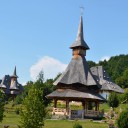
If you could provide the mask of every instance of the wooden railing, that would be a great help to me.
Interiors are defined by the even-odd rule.
[[[69,110],[69,115],[68,113],[69,118],[77,118],[92,117],[103,117],[104,113],[99,111],[91,110]],[[53,108],[53,110],[52,114],[55,115],[67,115],[66,109],[60,108]]]
[[[69,118],[73,119],[78,118],[84,118],[84,110],[70,110],[69,114]]]
[[[85,116],[99,116],[100,112],[99,111],[89,110],[85,110]]]
[[[85,117],[103,117],[104,113],[99,111],[91,110],[71,110],[70,109],[69,118],[82,118],[83,119]]]
[[[53,110],[52,114],[55,115],[66,115],[66,109],[58,108],[53,108]]]

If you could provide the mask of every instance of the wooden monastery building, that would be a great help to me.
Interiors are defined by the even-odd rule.
[[[81,15],[79,24],[77,37],[76,39],[70,47],[71,50],[72,48],[72,58],[67,68],[62,74],[54,83],[55,86],[56,84],[56,90],[47,96],[47,98],[55,100],[54,101],[53,115],[54,114],[59,114],[66,115],[70,118],[75,118],[98,117],[102,117],[104,113],[99,111],[99,104],[106,101],[107,98],[109,93],[113,91],[121,93],[123,93],[123,88],[122,90],[119,86],[112,82],[110,78],[102,66],[93,67],[90,69],[88,65],[85,57],[86,55],[86,51],[89,50],[89,46],[87,44],[84,39],[83,26],[83,20]],[[71,110],[70,107],[70,102],[73,101],[81,102],[83,107],[82,110]],[[57,108],[57,101],[60,100],[65,101],[66,105],[66,109]],[[90,110],[89,106],[91,102],[92,103],[93,103],[94,109]]]
[[[17,95],[21,93],[23,91],[23,87],[20,83],[19,85],[17,78],[18,80],[18,77],[16,71],[16,67],[15,67],[13,75],[9,76],[11,75],[5,75],[1,81],[0,79],[0,89],[2,89],[5,94],[10,97],[14,97],[13,98]]]

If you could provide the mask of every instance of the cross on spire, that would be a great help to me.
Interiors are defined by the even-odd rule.
[[[84,11],[84,7],[82,6],[80,6],[80,8],[81,16],[82,16]]]

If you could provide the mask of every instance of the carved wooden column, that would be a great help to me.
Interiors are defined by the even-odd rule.
[[[97,102],[97,109],[99,112],[99,102]]]
[[[95,103],[95,111],[99,111],[99,102],[97,100]]]
[[[54,99],[54,108],[58,107],[57,106],[57,99]]]
[[[68,116],[69,114],[69,100],[66,100],[66,110]]]
[[[86,113],[88,109],[88,101],[86,99],[86,105],[85,103],[86,107],[85,106],[86,109]]]
[[[83,109],[84,111],[86,106],[85,105],[85,101],[83,101],[82,104]]]
[[[84,100],[82,103],[83,108],[82,115],[82,119],[84,119],[85,111],[86,106],[84,105],[86,105]]]

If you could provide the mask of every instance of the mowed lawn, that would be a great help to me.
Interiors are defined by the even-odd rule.
[[[47,119],[49,120],[45,120],[45,123],[44,128],[73,128],[74,123],[77,122],[83,126],[83,128],[107,128],[108,125],[105,123],[101,123],[95,122],[88,120],[80,120],[76,121],[70,120],[55,120]],[[0,123],[0,128],[3,128],[4,125],[9,125],[9,128],[18,128],[18,126],[17,125],[21,123],[19,123],[20,121],[20,116],[18,115],[14,112],[5,112],[5,116],[3,121],[4,122]]]
[[[7,106],[6,104],[6,110],[4,114],[5,116],[2,122],[1,124],[0,122],[0,128],[3,128],[4,125],[9,125],[9,128],[18,128],[18,126],[20,123],[20,116],[16,114],[15,110],[17,107],[21,107],[20,106],[16,106],[12,107],[9,103]],[[44,128],[73,128],[73,126],[76,121],[64,120],[53,120],[47,119],[49,120],[45,120],[45,123]],[[87,120],[81,120],[77,121],[84,127],[82,128],[107,128],[108,126],[108,124],[107,123],[103,123],[95,122]],[[100,104],[100,109],[104,109],[106,113],[108,111],[109,111],[110,108],[106,105],[108,104],[102,104],[101,106]],[[128,108],[128,105],[126,104],[122,104],[116,109],[117,113],[121,107],[123,111],[124,110],[127,108]]]
[[[72,121],[68,120],[47,120],[46,119],[44,128],[73,128],[73,124],[74,125],[76,121]],[[80,120],[82,121],[77,121],[77,122],[83,126],[83,128],[107,128],[108,125],[104,123],[98,123],[90,121],[82,120],[84,121]]]

